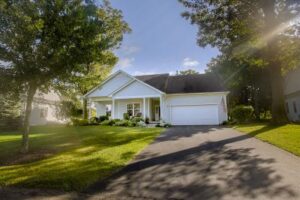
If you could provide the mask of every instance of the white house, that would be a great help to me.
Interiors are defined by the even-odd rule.
[[[65,121],[66,120],[59,119],[57,116],[57,112],[59,104],[61,100],[61,96],[57,93],[53,91],[51,91],[47,93],[42,93],[38,91],[35,95],[33,101],[32,107],[32,111],[30,117],[30,125],[45,125],[51,123],[64,123]],[[25,109],[25,101],[22,102],[24,102],[22,110],[24,113]]]
[[[168,74],[159,74],[139,76],[132,76],[120,70],[110,76],[100,85],[88,92],[84,97],[88,99],[90,105],[96,109],[97,116],[105,115],[108,107],[111,107],[111,117],[114,119],[123,119],[124,112],[134,116],[139,114],[144,118],[149,118],[153,123],[162,120],[173,125],[217,125],[227,120],[227,104],[226,97],[228,93],[223,87],[219,79],[213,75],[208,74],[192,75],[185,75],[171,76]]]
[[[284,90],[285,96],[286,110],[289,120],[296,122],[299,122],[300,120],[300,68],[299,68],[288,73],[285,78],[285,85]]]

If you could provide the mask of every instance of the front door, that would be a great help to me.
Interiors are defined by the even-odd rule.
[[[155,105],[155,121],[159,121],[160,119],[160,106],[159,105]]]

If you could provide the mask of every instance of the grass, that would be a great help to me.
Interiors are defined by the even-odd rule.
[[[234,127],[236,129],[240,131],[248,134],[257,138],[261,140],[272,144],[276,146],[292,153],[298,156],[300,156],[300,125],[293,124],[289,124],[281,126],[274,126],[266,124],[245,124],[243,125],[238,125]]]
[[[42,127],[33,127],[30,136],[30,151],[28,155],[24,156],[19,154],[19,149],[21,142],[21,136],[19,132],[9,133],[0,133],[0,186],[15,186],[39,188],[45,188],[69,190],[82,190],[95,182],[108,176],[117,170],[125,166],[129,161],[158,135],[164,130],[160,128],[133,128],[100,126],[75,127],[53,126]]]

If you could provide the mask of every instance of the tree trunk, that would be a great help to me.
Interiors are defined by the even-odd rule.
[[[88,114],[87,103],[87,99],[84,98],[83,101],[83,117],[84,119],[88,119]]]
[[[30,114],[31,116],[33,98],[36,92],[37,88],[36,86],[30,85],[27,93],[26,104],[24,120],[23,128],[22,143],[22,147],[21,152],[23,153],[27,153],[29,149],[29,140],[30,122]]]
[[[283,78],[281,73],[281,69],[280,64],[272,62],[270,68],[271,87],[272,93],[272,105],[271,109],[272,115],[272,123],[277,124],[283,124],[288,123],[288,119],[286,113],[285,106],[285,102],[283,86]]]
[[[283,124],[288,122],[288,120],[285,109],[284,105],[285,99],[284,100],[283,83],[283,79],[281,71],[281,66],[282,64],[279,59],[279,54],[277,50],[280,47],[276,46],[278,41],[276,36],[274,36],[267,40],[267,48],[265,49],[266,57],[268,63],[268,67],[271,81],[272,99],[271,114],[272,112],[272,122],[275,124]],[[263,0],[263,9],[265,16],[265,34],[267,35],[272,33],[281,23],[276,16],[276,2],[273,0]]]

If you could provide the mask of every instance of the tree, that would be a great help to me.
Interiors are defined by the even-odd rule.
[[[43,1],[35,1],[29,0],[15,1],[5,0],[0,2],[0,61],[7,63],[1,69],[5,71],[11,71],[11,81],[16,82],[26,94],[26,104],[24,122],[24,128],[22,140],[22,152],[26,153],[28,150],[29,128],[29,118],[31,113],[33,97],[37,90],[43,91],[47,91],[58,84],[64,83],[68,85],[74,75],[79,75],[83,76],[87,74],[89,70],[89,64],[105,59],[107,54],[119,46],[123,38],[123,34],[129,31],[128,25],[123,21],[121,11],[113,9],[107,1],[103,1],[102,6],[97,6],[93,1],[85,0],[63,1],[59,0]]]
[[[254,1],[238,0],[233,1],[227,0],[202,0],[198,1],[192,0],[180,0],[189,11],[183,13],[184,17],[190,20],[192,24],[196,24],[199,28],[198,35],[198,44],[203,47],[209,45],[216,47],[223,53],[230,55],[231,58],[240,59],[256,62],[262,62],[261,66],[265,67],[268,72],[267,75],[270,81],[272,96],[272,119],[274,123],[286,123],[287,119],[284,106],[283,81],[282,72],[287,71],[299,65],[299,51],[296,50],[299,48],[299,30],[300,28],[298,18],[300,10],[300,4],[298,1],[284,0],[252,0]]]
[[[229,98],[230,108],[232,108],[238,105],[251,105],[254,109],[254,113],[257,120],[260,120],[261,113],[265,113],[270,110],[271,98],[270,86],[270,82],[267,77],[267,71],[264,67],[259,67],[259,63],[250,63],[246,60],[242,60],[230,59],[227,55],[223,54],[216,57],[208,64],[208,68],[207,73],[213,73],[220,77],[223,81],[226,88],[230,90]]]
[[[198,74],[200,73],[193,69],[187,69],[189,70],[178,71],[180,72],[176,71],[176,75],[189,75],[194,74]]]

